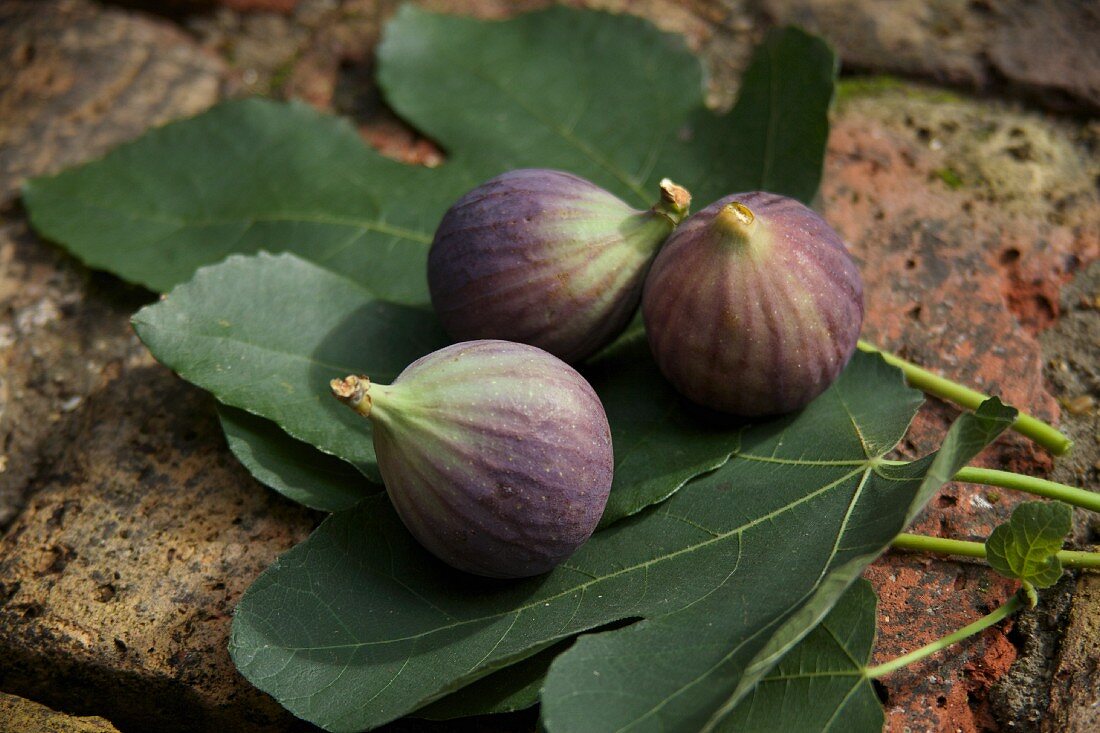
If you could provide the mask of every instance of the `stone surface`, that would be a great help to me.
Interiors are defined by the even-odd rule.
[[[1049,713],[1042,721],[1039,729],[1045,733],[1092,733],[1100,729],[1100,672],[1097,668],[1097,661],[1100,657],[1100,577],[1095,574],[1085,574],[1078,580],[1053,680]]]
[[[230,613],[240,593],[278,554],[305,538],[317,518],[257,485],[225,449],[208,397],[143,356],[107,368],[100,385],[64,422],[69,439],[55,462],[35,477],[36,492],[0,542],[0,649],[5,662],[0,671],[0,687],[71,711],[102,714],[126,730],[289,730],[291,717],[237,674],[227,652]]]
[[[1027,0],[897,0],[887,3],[864,0],[757,0],[756,6],[767,21],[798,24],[820,33],[834,43],[848,68],[915,76],[985,92],[994,91],[1017,93],[1057,110],[1100,111],[1100,5],[1076,0],[1048,0],[1038,3]]]
[[[1097,161],[1070,125],[993,103],[974,102],[906,86],[869,89],[858,84],[844,89],[830,141],[823,192],[825,216],[848,240],[864,274],[867,315],[865,337],[920,364],[1003,399],[1045,419],[1057,419],[1060,407],[1045,385],[1038,332],[1060,315],[1059,289],[1083,264],[1100,256],[1100,209],[1094,184]],[[891,553],[866,573],[881,595],[879,640],[875,658],[879,663],[963,626],[1000,604],[1016,587],[978,564]],[[885,680],[889,730],[986,730],[998,727],[986,698],[988,686],[1011,666],[1017,651],[1003,629],[990,631],[935,658],[900,671]],[[952,485],[935,498],[912,531],[979,541],[1008,516],[1020,496],[984,487]],[[980,464],[1032,473],[1045,473],[1053,465],[1048,455],[1017,436],[1009,434],[979,458]],[[934,400],[920,414],[900,452],[914,457],[934,448],[957,410]],[[1024,157],[1014,151],[1021,145],[1032,151]]]
[[[6,81],[0,85],[0,203],[10,200],[26,177],[52,172],[102,154],[117,144],[137,136],[150,126],[203,111],[218,98],[220,59],[199,49],[183,32],[168,23],[100,7],[86,0],[0,0],[0,53]]]
[[[118,733],[117,729],[106,720],[100,717],[77,717],[58,712],[34,702],[0,692],[0,730],[24,733]]]
[[[191,38],[166,21],[73,0],[50,2],[51,13],[29,13],[30,2],[1,1],[0,47],[15,61],[15,83],[0,89],[0,156],[0,214],[0,518],[0,651],[0,687],[73,712],[106,714],[121,730],[283,730],[298,727],[277,705],[236,676],[225,650],[230,611],[240,593],[276,554],[303,538],[317,518],[258,487],[224,450],[208,399],[154,364],[128,328],[127,315],[152,296],[86,270],[30,234],[12,197],[21,178],[93,156],[150,125],[209,106],[220,91],[294,97],[351,115],[370,144],[404,162],[436,164],[444,154],[396,119],[372,84],[373,45],[396,2],[308,0],[241,13],[227,8],[181,19]],[[1097,149],[1100,129],[885,79],[846,82],[832,133],[822,203],[827,216],[850,242],[866,273],[869,339],[1051,420],[1062,411],[1080,449],[1053,466],[1057,480],[1094,485],[1097,450],[1080,450],[1096,429],[1096,284],[1079,273],[1100,255]],[[928,662],[885,679],[889,730],[993,730],[1046,716],[1048,698],[1056,720],[1086,731],[1095,672],[1088,664],[1098,607],[1084,578],[1071,607],[1067,582],[1050,600],[1049,619],[1031,615],[983,634]],[[868,571],[883,598],[877,662],[957,628],[997,605],[1014,587],[978,565],[896,554]],[[765,6],[774,14],[796,3],[689,0],[585,0],[586,6],[640,13],[679,33],[709,61],[715,103],[729,103]],[[936,34],[921,16],[887,31],[944,47],[925,67],[901,67],[907,47],[883,44],[865,68],[897,70],[975,86],[982,66],[968,66],[967,42],[991,50],[997,24],[973,25],[980,3],[969,3],[958,25]],[[917,527],[920,531],[978,540],[1006,516],[1014,500],[1007,492],[953,485],[936,499]],[[1020,438],[1008,437],[982,457],[983,464],[1031,472],[1050,471],[1053,462]],[[932,401],[901,451],[909,457],[933,449],[956,410]],[[541,0],[428,0],[427,8],[495,17],[546,4]],[[529,715],[468,723],[463,730],[533,731]],[[901,2],[871,19],[867,4],[849,4],[855,28],[917,10]],[[1022,687],[1056,681],[1051,694],[1028,697],[1008,691],[1013,679]],[[1068,42],[1044,64],[1066,63],[1075,47]],[[1052,637],[1064,617],[1072,619],[1064,645]],[[394,730],[452,730],[403,721]],[[1072,87],[1088,77],[1084,72],[1055,81]],[[26,96],[43,84],[50,104]],[[1031,91],[1057,88],[1039,77]],[[934,12],[960,7],[945,1]]]
[[[1100,262],[1094,262],[1065,289],[1062,296],[1063,317],[1042,336],[1048,378],[1062,396],[1066,431],[1075,441],[1074,451],[1057,465],[1053,477],[1065,483],[1094,488],[1100,485],[1100,364],[1097,353],[1100,342]],[[1041,719],[1035,729],[1044,733],[1089,733],[1100,729],[1100,615],[1100,575],[1082,573],[1078,578],[1063,633],[1058,635],[1057,655],[1051,655],[1050,712]],[[1100,523],[1095,515],[1079,512],[1077,539],[1085,547],[1096,541]]]

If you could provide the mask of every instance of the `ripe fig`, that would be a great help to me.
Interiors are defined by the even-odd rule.
[[[607,191],[573,174],[545,169],[518,169],[498,176],[467,193],[446,212],[436,232],[428,260],[428,280],[433,305],[447,332],[457,340],[496,338],[535,345],[573,364],[609,343],[624,328],[638,307],[646,271],[662,243],[686,214],[691,199],[687,191],[667,180],[661,182],[660,200],[649,211],[636,210]]]
[[[609,425],[601,402],[587,381],[567,364],[539,348],[498,340],[482,340],[455,344],[422,357],[406,368],[390,385],[373,384],[364,376],[332,381],[333,393],[371,421],[378,466],[389,496],[403,522],[421,544],[446,563],[473,574],[504,578],[526,577],[548,571],[575,551],[592,533],[603,513],[612,481],[613,457]]]
[[[863,318],[862,285],[858,270],[837,233],[816,213],[795,200],[770,193],[754,192],[727,196],[686,220],[666,243],[648,275],[643,296],[643,315],[650,345],[660,370],[683,395],[702,405],[735,415],[756,416],[789,412],[805,406],[837,378],[855,350]]]

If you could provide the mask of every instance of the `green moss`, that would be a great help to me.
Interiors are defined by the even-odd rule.
[[[939,103],[949,103],[962,101],[962,97],[952,92],[938,88],[914,84],[890,75],[875,75],[847,77],[838,80],[836,91],[836,99],[839,104],[858,98],[879,97],[892,94],[896,94],[908,99],[916,99]]]
[[[944,167],[934,171],[934,174],[950,188],[956,191],[964,185],[964,181],[959,173],[950,167]]]
[[[281,95],[294,70],[300,54],[295,54],[284,61],[273,71],[268,89],[268,95],[277,96]]]
[[[847,77],[839,80],[836,87],[836,97],[838,102],[843,102],[857,97],[878,96],[884,93],[900,90],[904,88],[903,82],[895,77],[885,75]]]

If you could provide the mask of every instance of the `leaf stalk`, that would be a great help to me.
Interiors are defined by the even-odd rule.
[[[985,544],[978,542],[942,538],[916,534],[902,533],[897,536],[890,545],[894,549],[927,552],[938,554],[986,559]],[[1056,554],[1063,566],[1087,569],[1100,569],[1100,552],[1062,550]]]
[[[1018,611],[1024,604],[1018,592],[992,612],[956,631],[904,655],[879,665],[866,668],[863,675],[870,679],[877,679],[929,656],[990,627]]]
[[[864,340],[859,340],[856,347],[865,352],[879,354],[888,363],[902,370],[909,384],[925,392],[972,410],[977,409],[989,396],[929,371],[888,352],[882,350]],[[1048,424],[1030,415],[1021,412],[1012,425],[1012,429],[1037,443],[1056,455],[1064,455],[1072,448],[1072,442],[1067,436]]]

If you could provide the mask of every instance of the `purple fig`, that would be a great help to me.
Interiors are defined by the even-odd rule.
[[[609,425],[601,402],[587,381],[566,363],[536,347],[496,340],[482,340],[455,344],[424,356],[407,367],[390,385],[373,384],[364,376],[332,381],[333,394],[372,421],[375,451],[386,491],[404,524],[422,545],[449,565],[474,574],[504,578],[525,577],[548,571],[574,552],[592,533],[604,510],[612,480],[613,456]]]
[[[661,182],[660,201],[647,211],[636,210],[610,193],[575,175],[547,169],[521,169],[502,174],[467,193],[446,212],[435,234],[428,261],[428,280],[433,305],[447,332],[456,340],[499,338],[538,346],[572,364],[596,352],[621,332],[637,308],[647,270],[662,243],[688,211],[689,192],[667,180]]]
[[[862,285],[858,270],[837,233],[815,212],[792,199],[762,191],[728,196],[688,218],[670,238],[655,261],[646,282],[643,298],[643,316],[650,345],[660,370],[683,395],[703,406],[744,417],[790,412],[808,404],[837,378],[855,350],[863,319]]]

